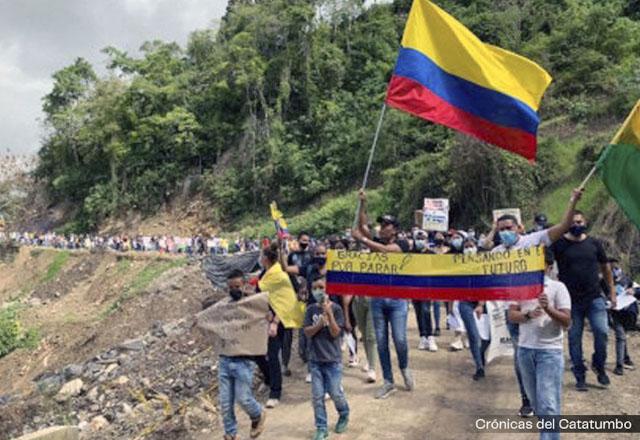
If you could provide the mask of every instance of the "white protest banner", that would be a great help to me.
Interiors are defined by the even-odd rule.
[[[446,232],[449,228],[449,199],[434,199],[424,198],[423,217],[423,229],[429,231],[437,231]]]
[[[511,215],[515,216],[518,222],[518,224],[523,224],[522,221],[521,212],[519,208],[508,208],[504,209],[499,209],[493,210],[493,221],[496,222],[498,218],[499,218],[504,215]]]
[[[514,355],[513,347],[509,331],[508,331],[506,319],[506,303],[501,301],[487,301],[486,305],[489,317],[491,332],[491,340],[487,355],[487,364],[497,357]]]
[[[246,356],[263,355],[267,353],[268,322],[266,318],[269,310],[268,293],[265,292],[245,297],[238,301],[232,301],[231,298],[226,298],[197,314],[197,326],[206,332],[210,332],[214,337],[214,348],[218,354],[229,356]]]

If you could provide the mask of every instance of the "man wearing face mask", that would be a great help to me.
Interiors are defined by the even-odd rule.
[[[289,254],[287,261],[289,266],[297,266],[299,267],[307,265],[311,262],[312,256],[310,248],[310,236],[307,232],[303,231],[299,233],[297,238],[298,250]],[[283,342],[282,353],[283,375],[288,377],[292,374],[288,366],[290,362],[293,338],[293,329],[285,329]],[[292,285],[298,294],[299,288],[294,277],[291,277]]]
[[[371,306],[379,359],[383,372],[384,384],[374,396],[378,399],[384,399],[396,391],[393,377],[389,347],[389,327],[390,327],[397,355],[399,365],[407,391],[412,391],[415,385],[412,374],[408,367],[407,323],[408,305],[407,301],[402,299],[376,297],[371,299]],[[380,228],[378,236],[374,240],[368,226],[368,217],[366,211],[366,196],[364,190],[359,192],[360,202],[360,208],[358,214],[358,227],[352,233],[353,237],[374,252],[409,252],[407,241],[398,241],[396,236],[399,226],[397,219],[390,215],[385,215],[378,218]]]
[[[488,236],[486,241],[491,241],[496,233],[499,234],[501,244],[492,249],[491,252],[503,252],[513,249],[522,249],[541,245],[550,246],[564,235],[572,225],[575,207],[582,195],[583,189],[573,189],[568,206],[563,218],[562,222],[544,230],[524,235],[518,233],[522,229],[515,216],[507,214],[500,217],[494,224],[494,228]],[[518,415],[525,417],[533,416],[534,412],[524,388],[517,358],[518,352],[517,344],[519,333],[519,329],[517,324],[507,320],[507,325],[514,348],[514,366],[522,400],[522,405]]]
[[[219,398],[225,433],[224,440],[237,440],[237,423],[234,411],[236,401],[251,419],[251,438],[256,438],[263,432],[266,418],[266,412],[256,400],[252,393],[255,356],[227,356],[220,354],[218,368]],[[228,277],[228,291],[231,303],[239,301],[245,294],[245,276],[241,270],[233,270]]]
[[[575,211],[569,231],[551,247],[558,264],[559,278],[567,287],[571,296],[572,306],[571,313],[572,325],[569,331],[569,349],[578,391],[587,391],[585,376],[586,370],[583,359],[582,338],[584,319],[588,318],[593,334],[594,342],[594,353],[592,359],[592,367],[600,384],[605,387],[609,386],[610,381],[605,371],[608,327],[608,315],[605,300],[601,295],[599,276],[600,273],[609,289],[612,308],[616,305],[616,292],[610,265],[602,244],[597,240],[587,234],[587,220],[582,212]]]

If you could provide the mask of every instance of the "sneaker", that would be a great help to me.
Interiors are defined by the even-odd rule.
[[[610,384],[610,380],[606,372],[602,371],[597,374],[597,380],[600,385],[604,387],[608,387]]]
[[[439,337],[441,334],[441,330],[438,328],[436,328],[434,332],[434,336]]]
[[[474,381],[478,381],[486,376],[485,375],[484,369],[480,368],[481,369],[477,369],[475,373],[472,377]]]
[[[449,347],[450,351],[460,351],[464,349],[464,345],[461,337],[458,337],[451,343]]]
[[[292,373],[290,369],[286,368],[283,373],[284,376],[288,377],[292,376]]]
[[[329,435],[327,430],[325,429],[318,429],[315,434],[313,438],[313,440],[325,440],[329,438]]]
[[[584,377],[580,378],[577,378],[576,386],[576,390],[580,392],[587,392],[588,390],[588,386],[587,388],[586,382]]]
[[[347,429],[348,424],[349,420],[349,416],[347,415],[341,415],[338,420],[335,427],[335,432],[339,434],[344,433]]]
[[[430,336],[427,338],[428,344],[428,351],[433,352],[437,352],[438,348],[437,344],[434,336]]]
[[[327,401],[331,399],[331,397],[329,393],[325,393],[324,398],[325,401]]]
[[[310,373],[308,373],[305,378],[305,382],[307,383],[311,383],[312,381],[312,377]]]
[[[375,383],[377,379],[376,372],[376,371],[372,369],[367,372],[367,376],[366,381],[368,383]]]
[[[428,342],[427,337],[421,336],[420,339],[420,341],[418,345],[418,350],[427,350],[428,348]]]
[[[623,368],[625,368],[631,370],[635,370],[635,366],[633,362],[629,359],[626,359],[623,364]]]
[[[523,401],[523,403],[520,409],[518,414],[519,416],[524,418],[533,417],[534,413],[533,409],[528,401]]]
[[[251,426],[250,437],[253,439],[258,437],[264,430],[266,418],[266,411],[263,410],[259,418],[251,421]]]
[[[273,398],[269,398],[266,403],[266,408],[272,409],[279,405],[279,399]]]
[[[359,360],[356,356],[350,358],[348,365],[349,368],[357,368],[359,365]]]
[[[624,370],[622,365],[617,365],[613,371],[613,374],[621,376],[624,375]]]
[[[385,399],[391,395],[392,394],[396,392],[396,388],[394,384],[389,382],[385,382],[381,388],[375,393],[375,399]]]
[[[411,372],[412,371],[407,368],[402,370],[401,371],[405,385],[407,391],[413,391],[415,387],[415,383]]]

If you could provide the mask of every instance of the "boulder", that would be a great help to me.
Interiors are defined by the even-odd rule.
[[[80,379],[75,379],[69,382],[68,382],[63,386],[55,397],[55,401],[62,402],[67,401],[69,398],[77,396],[81,393],[84,382]]]

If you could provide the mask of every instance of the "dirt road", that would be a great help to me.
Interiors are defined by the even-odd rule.
[[[481,383],[471,380],[473,365],[469,351],[450,352],[446,350],[451,339],[450,331],[439,338],[440,351],[434,353],[417,350],[417,330],[411,313],[409,326],[410,364],[416,379],[416,389],[411,393],[401,390],[383,401],[373,399],[374,390],[381,384],[368,385],[364,383],[364,374],[358,369],[344,368],[344,386],[351,409],[351,422],[347,433],[340,435],[331,433],[330,438],[344,440],[366,440],[370,439],[401,440],[479,439],[483,440],[506,439],[530,440],[539,438],[537,434],[510,434],[480,433],[473,427],[478,416],[507,415],[516,419],[520,401],[511,357],[496,360],[487,368],[487,376]],[[609,373],[612,383],[609,389],[597,388],[594,374],[587,375],[587,382],[591,385],[588,393],[578,393],[574,388],[574,380],[570,370],[564,373],[563,414],[638,414],[637,398],[640,394],[639,371],[625,371],[625,376],[619,377]],[[297,358],[293,363],[293,377],[285,378],[283,399],[280,406],[268,412],[267,429],[261,438],[268,440],[296,440],[312,438],[314,432],[313,413],[310,401],[310,385],[304,383],[304,368]],[[638,439],[640,435],[597,434],[564,434],[563,439]],[[640,352],[640,336],[633,334],[629,339],[631,357]],[[246,416],[238,410],[237,414],[241,422],[241,439],[249,438]],[[610,333],[608,368],[612,368],[615,360],[613,337]],[[330,427],[334,426],[337,416],[330,400],[327,405]],[[585,334],[585,358],[591,358],[590,333]],[[402,383],[394,358],[394,372],[397,382]]]

